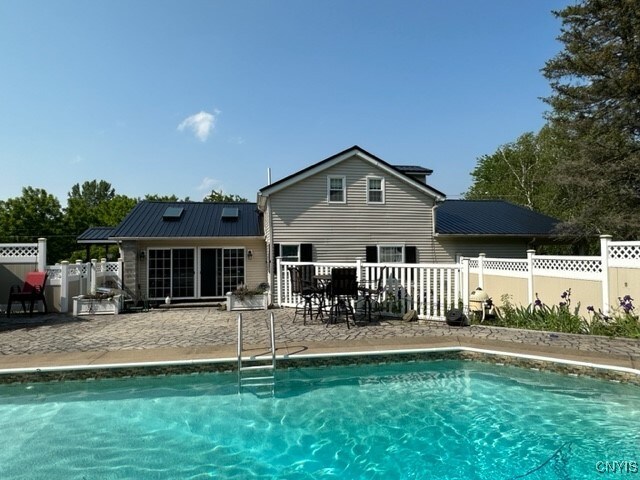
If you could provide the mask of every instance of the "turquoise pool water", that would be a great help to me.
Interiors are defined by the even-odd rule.
[[[0,386],[1,479],[254,479],[517,479],[640,478],[640,387],[474,362],[439,361],[412,363],[280,370],[276,396],[261,397],[248,392],[238,396],[235,374],[216,374],[4,386]]]

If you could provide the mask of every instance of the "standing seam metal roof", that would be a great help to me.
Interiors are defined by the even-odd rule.
[[[523,236],[541,235],[552,236],[559,221],[554,218],[505,201],[497,200],[447,200],[437,206],[435,213],[435,230],[437,234],[460,235],[500,235]]]
[[[122,222],[115,228],[111,238],[170,238],[209,237],[226,237],[263,236],[263,231],[256,203],[178,202],[155,202],[143,201],[138,203]],[[224,207],[231,207],[238,208],[239,214],[237,220],[222,220],[222,214]],[[163,215],[169,207],[185,209],[178,219],[163,219]]]

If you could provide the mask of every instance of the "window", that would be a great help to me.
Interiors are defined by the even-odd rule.
[[[346,181],[345,177],[341,176],[338,177],[334,176],[328,176],[328,202],[333,203],[346,203]]]
[[[385,203],[384,192],[384,179],[381,177],[367,177],[367,203]]]
[[[404,263],[404,246],[395,245],[393,246],[379,246],[378,259],[380,263]]]
[[[290,261],[299,262],[299,244],[280,244],[280,256],[283,261]]]

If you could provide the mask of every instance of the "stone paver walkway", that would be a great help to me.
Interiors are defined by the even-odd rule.
[[[237,314],[211,307],[160,309],[137,313],[75,317],[59,314],[35,315],[31,318],[18,316],[0,319],[0,369],[45,367],[49,366],[186,360],[210,358],[234,358],[237,336]],[[245,348],[259,352],[268,344],[268,314],[273,312],[276,319],[276,340],[278,354],[292,356],[306,354],[436,348],[441,347],[465,347],[542,356],[624,367],[640,370],[640,341],[636,340],[518,330],[484,326],[457,328],[438,322],[406,322],[388,319],[347,329],[345,323],[326,326],[315,320],[304,325],[300,316],[295,323],[292,309],[243,312]]]

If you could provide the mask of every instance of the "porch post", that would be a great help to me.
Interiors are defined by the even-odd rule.
[[[609,243],[612,237],[611,235],[600,235],[600,246],[601,268],[602,269],[601,276],[602,300],[602,311],[605,315],[609,315],[610,309],[609,280]]]

